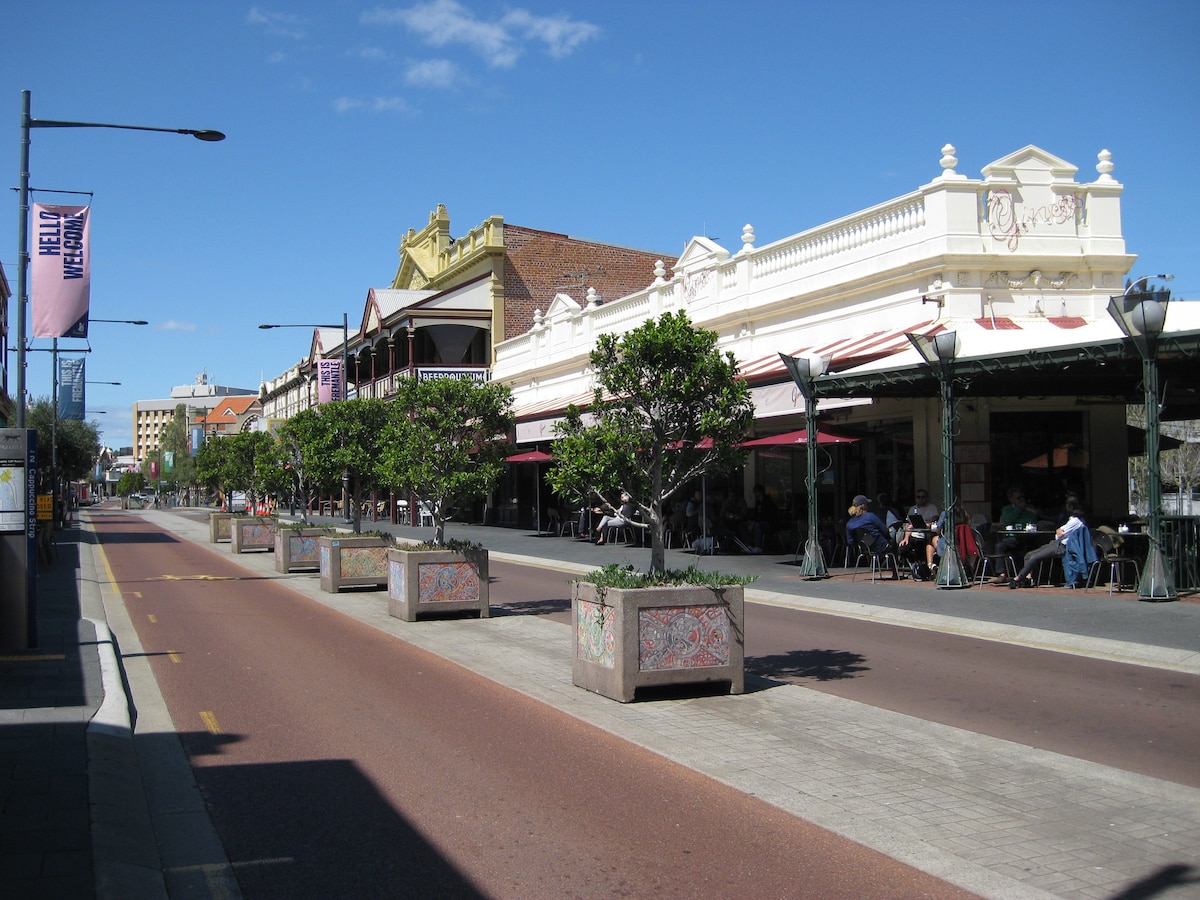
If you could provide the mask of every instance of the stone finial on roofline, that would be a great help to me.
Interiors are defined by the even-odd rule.
[[[741,238],[743,244],[740,253],[748,253],[754,249],[754,245],[755,236],[754,229],[751,224],[746,224],[743,228],[743,232]]]
[[[948,143],[941,148],[942,156],[939,162],[944,171],[940,177],[944,180],[962,180],[967,177],[956,173],[954,168],[958,162],[954,145]]]
[[[1099,174],[1098,182],[1111,182],[1115,181],[1111,174],[1114,168],[1111,152],[1103,148],[1097,156],[1099,161],[1096,166],[1096,169]]]

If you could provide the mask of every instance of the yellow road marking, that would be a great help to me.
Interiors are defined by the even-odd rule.
[[[0,662],[46,661],[61,661],[65,659],[65,654],[44,654],[32,653],[27,655],[12,655],[0,656]]]
[[[164,580],[201,580],[212,581],[237,580],[232,576],[196,575],[175,575],[167,574],[158,577]]]
[[[170,660],[174,663],[180,663],[181,659],[176,651],[168,651],[168,656]]]
[[[215,735],[223,733],[214,713],[210,711],[200,711],[200,718],[210,733]]]
[[[157,619],[155,615],[153,614],[148,614],[148,619],[150,623],[157,623]]]
[[[117,584],[117,582],[102,544],[96,543],[94,547],[99,556],[111,588],[121,598],[121,591]]]

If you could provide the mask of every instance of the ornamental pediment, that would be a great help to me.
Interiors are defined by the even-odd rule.
[[[728,259],[730,255],[728,251],[707,237],[695,236],[691,240],[673,267],[673,271],[678,274],[691,270],[710,266]]]
[[[1014,182],[1020,184],[1073,184],[1078,167],[1033,145],[1027,146],[996,161],[983,168],[982,173],[987,181],[996,182]]]
[[[562,318],[568,318],[578,315],[582,309],[579,303],[565,293],[557,293],[553,299],[544,316],[544,320],[549,321]]]

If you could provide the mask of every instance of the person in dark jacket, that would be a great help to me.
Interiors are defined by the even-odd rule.
[[[853,544],[856,539],[855,532],[861,529],[867,545],[873,552],[880,553],[891,552],[894,548],[886,525],[878,515],[868,509],[870,501],[865,495],[856,495],[848,510],[849,519],[846,524],[847,543]]]

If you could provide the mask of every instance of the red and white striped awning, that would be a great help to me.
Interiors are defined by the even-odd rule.
[[[831,369],[837,371],[861,365],[888,357],[911,346],[905,333],[914,333],[932,336],[945,330],[945,325],[926,321],[908,327],[845,338],[823,344],[804,346],[785,354],[789,356],[805,356],[832,357]],[[739,375],[748,381],[769,381],[787,377],[788,373],[778,353],[774,353],[739,365]]]

